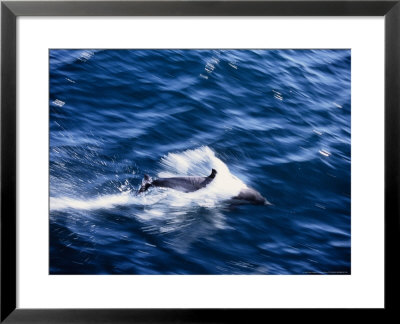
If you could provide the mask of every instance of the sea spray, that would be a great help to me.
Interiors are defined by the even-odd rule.
[[[82,210],[105,209],[114,208],[119,206],[134,205],[150,206],[157,207],[157,212],[151,212],[146,214],[153,215],[161,215],[163,210],[165,211],[167,207],[193,207],[197,206],[206,207],[213,207],[217,206],[226,200],[238,194],[246,185],[239,179],[230,173],[228,166],[216,156],[214,151],[207,146],[203,146],[194,149],[176,153],[169,153],[165,156],[161,158],[160,164],[161,170],[156,176],[161,177],[186,176],[208,176],[213,168],[217,170],[217,175],[213,181],[206,187],[195,192],[185,193],[171,189],[159,188],[154,188],[143,194],[137,195],[129,190],[114,194],[98,196],[93,198],[81,199],[70,197],[50,197],[50,210],[78,209]],[[122,188],[116,188],[120,191]]]

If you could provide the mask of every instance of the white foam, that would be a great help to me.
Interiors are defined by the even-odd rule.
[[[124,205],[128,203],[130,199],[130,195],[126,193],[110,195],[101,196],[96,198],[86,200],[80,199],[76,199],[68,197],[50,197],[50,209],[55,210],[76,209],[87,210],[107,208],[111,208],[117,205]]]
[[[75,209],[84,210],[107,209],[125,205],[130,205],[153,206],[154,209],[148,210],[144,213],[144,218],[153,218],[161,217],[166,213],[166,209],[170,207],[186,207],[190,208],[194,206],[207,207],[213,207],[217,206],[222,202],[238,194],[246,185],[239,179],[230,173],[229,169],[225,163],[216,157],[214,152],[208,146],[203,146],[199,148],[178,153],[171,153],[161,158],[161,162],[162,171],[158,173],[158,177],[187,176],[208,176],[213,168],[218,171],[212,182],[204,188],[194,192],[186,193],[171,189],[153,188],[145,193],[137,195],[128,191],[124,191],[127,183],[117,188],[121,192],[117,194],[105,195],[87,199],[80,199],[68,197],[50,197],[50,210],[56,210]]]
[[[182,203],[186,200],[186,203],[194,202],[201,206],[213,206],[219,201],[228,199],[239,194],[240,190],[247,187],[244,183],[234,175],[230,173],[229,169],[225,163],[215,156],[215,153],[207,146],[203,146],[193,150],[187,150],[181,153],[170,153],[161,159],[161,164],[165,171],[159,173],[159,177],[166,176],[206,176],[210,175],[212,169],[216,169],[217,173],[213,181],[206,187],[197,191],[184,194],[170,189],[172,195]]]

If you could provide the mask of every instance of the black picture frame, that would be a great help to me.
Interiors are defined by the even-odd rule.
[[[384,16],[385,22],[385,203],[385,306],[383,310],[375,309],[377,316],[396,311],[396,293],[399,286],[398,269],[395,265],[399,255],[399,234],[400,230],[399,212],[400,208],[399,181],[400,177],[399,170],[400,144],[399,140],[400,120],[400,0],[388,1],[384,0],[378,1],[325,1],[321,0],[307,1],[284,0],[238,1],[165,1],[2,1],[1,6],[1,318],[1,322],[13,323],[136,323],[161,322],[165,323],[236,322],[243,316],[250,322],[258,322],[257,318],[265,319],[265,312],[280,312],[280,317],[285,309],[278,310],[266,309],[102,309],[16,309],[17,292],[16,281],[16,213],[17,209],[16,138],[17,129],[16,120],[16,19],[20,16]],[[296,309],[297,313],[304,314],[305,310]]]

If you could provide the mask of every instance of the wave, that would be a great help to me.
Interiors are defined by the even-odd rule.
[[[55,211],[70,209],[86,210],[107,209],[128,205],[151,206],[157,206],[157,208],[146,212],[147,217],[157,217],[163,215],[167,207],[214,207],[219,205],[223,202],[237,195],[241,189],[248,187],[242,181],[231,173],[227,165],[216,156],[214,151],[207,146],[203,146],[198,148],[177,153],[169,153],[160,160],[161,170],[157,175],[161,177],[188,176],[208,176],[213,168],[217,170],[217,174],[213,181],[206,187],[194,192],[185,193],[171,189],[163,188],[152,188],[147,192],[138,195],[125,186],[122,192],[114,194],[100,196],[95,198],[83,199],[68,197],[50,197],[50,210]]]
[[[76,209],[87,210],[107,208],[111,208],[120,205],[124,205],[128,203],[131,197],[128,193],[123,193],[121,194],[109,195],[101,196],[96,198],[90,199],[78,199],[67,197],[50,197],[50,210],[55,210]]]

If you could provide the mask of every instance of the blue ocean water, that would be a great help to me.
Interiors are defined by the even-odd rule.
[[[350,196],[351,144],[351,50],[78,50],[50,50],[50,88],[49,103],[50,125],[50,206],[49,211],[50,233],[50,274],[351,274]],[[218,171],[215,184],[193,193],[184,193],[170,189],[152,188],[144,193],[136,194],[145,173],[155,178],[174,176],[208,176],[213,168]],[[271,205],[231,204],[227,198],[246,185],[255,188],[269,201]]]

